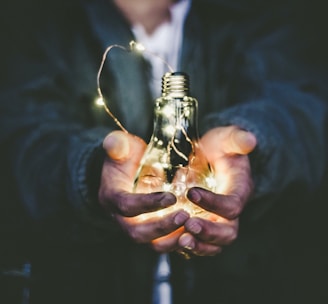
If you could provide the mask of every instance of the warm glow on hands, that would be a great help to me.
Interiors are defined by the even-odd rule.
[[[122,131],[115,131],[108,135],[103,142],[103,146],[106,151],[108,156],[105,160],[102,171],[100,187],[98,195],[100,205],[111,220],[114,220],[118,225],[135,243],[148,244],[152,246],[152,241],[172,233],[181,227],[189,217],[187,213],[181,210],[176,210],[169,214],[161,216],[160,218],[150,218],[146,219],[138,218],[141,214],[145,214],[157,211],[175,204],[176,200],[175,196],[170,193],[165,192],[147,193],[135,193],[131,192],[134,178],[142,156],[145,150],[146,145],[141,139]],[[153,248],[158,251],[162,250],[166,252],[174,250],[177,245],[177,237],[175,243],[170,245]]]
[[[208,217],[192,217],[184,224],[185,232],[179,239],[180,250],[186,251],[195,255],[204,256],[215,255],[221,252],[224,246],[231,244],[238,236],[239,222],[239,217],[248,201],[253,190],[253,183],[251,175],[251,170],[248,155],[256,146],[256,139],[253,134],[240,129],[235,126],[231,126],[213,129],[206,133],[201,139],[201,143],[205,152],[209,162],[214,169],[215,178],[218,184],[216,192],[208,191],[197,187],[189,190],[187,195],[189,199],[196,204],[207,210]]]

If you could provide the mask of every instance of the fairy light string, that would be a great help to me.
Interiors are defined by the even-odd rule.
[[[160,56],[154,52],[147,50],[143,45],[132,40],[129,44],[128,48],[118,44],[114,44],[107,47],[103,54],[102,58],[97,74],[97,91],[98,95],[97,104],[103,106],[108,115],[112,118],[118,127],[125,133],[129,133],[127,130],[110,109],[105,101],[101,88],[100,81],[101,75],[105,62],[110,51],[115,48],[118,48],[124,51],[129,52],[143,53],[145,52],[158,58],[165,64],[171,73],[175,72],[174,71],[170,64]]]
[[[157,58],[163,62],[169,71],[170,73],[174,73],[174,70],[170,64],[160,56],[157,53],[147,50],[142,44],[132,40],[130,42],[128,47],[123,46],[118,44],[114,44],[107,47],[103,54],[102,58],[97,75],[97,89],[98,97],[96,103],[104,108],[107,113],[113,120],[118,127],[125,133],[129,133],[127,129],[123,125],[110,109],[106,102],[101,89],[100,81],[102,72],[107,58],[110,52],[115,48],[117,48],[126,52],[143,53],[147,53]],[[170,153],[172,148],[180,157],[186,161],[188,161],[188,156],[178,149],[174,141],[177,130],[175,130],[173,134],[170,142],[167,148],[168,155],[172,154]],[[192,163],[195,155],[195,149],[193,141],[189,137],[185,129],[183,127],[178,129],[180,129],[185,138],[191,145],[192,150],[190,162]],[[180,122],[185,114],[186,113],[182,113],[179,118]]]

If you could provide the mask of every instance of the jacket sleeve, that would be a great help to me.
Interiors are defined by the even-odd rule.
[[[1,121],[0,137],[2,177],[6,177],[1,187],[4,199],[0,206],[9,219],[14,220],[18,214],[27,219],[28,226],[20,226],[19,222],[14,223],[23,234],[30,226],[32,230],[26,233],[40,239],[54,241],[96,242],[116,235],[117,231],[110,219],[104,216],[97,207],[95,190],[99,182],[102,163],[105,156],[102,146],[102,139],[114,128],[109,124],[99,123],[100,109],[95,108],[93,102],[96,95],[96,78],[94,61],[82,59],[88,57],[87,50],[91,52],[90,47],[79,42],[81,37],[73,36],[68,39],[69,34],[60,38],[60,32],[47,28],[46,35],[39,37],[37,33],[26,38],[22,37],[17,43],[13,41],[11,47],[13,51],[8,53],[6,65],[8,69],[6,84],[2,84],[0,109]],[[9,210],[13,205],[18,206],[12,214]]]
[[[233,59],[230,66],[227,98],[230,105],[205,118],[205,127],[203,131],[217,126],[228,125],[237,125],[256,134],[258,142],[256,150],[250,154],[252,173],[255,184],[255,191],[252,199],[245,211],[252,220],[258,219],[272,209],[273,205],[283,201],[288,201],[296,207],[299,203],[299,198],[310,198],[317,190],[322,182],[327,165],[327,103],[324,90],[324,81],[327,77],[320,68],[309,62],[305,55],[307,49],[305,37],[299,34],[295,28],[288,26],[268,27],[267,23],[252,24],[252,30],[240,30],[240,34],[245,36],[238,41],[244,41],[235,46]]]

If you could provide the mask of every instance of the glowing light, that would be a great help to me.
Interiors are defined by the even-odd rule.
[[[155,162],[153,165],[154,168],[158,170],[161,170],[164,166],[166,164],[163,164],[159,162]]]
[[[163,209],[161,210],[160,210],[156,212],[156,216],[161,217],[162,217],[167,214],[167,210]]]
[[[129,48],[123,46],[118,44],[114,44],[107,47],[103,54],[97,74],[97,79],[96,77],[97,85],[97,90],[99,98],[94,102],[98,106],[103,106],[103,107],[107,113],[114,121],[120,129],[126,133],[128,133],[128,132],[114,114],[111,110],[106,104],[103,99],[103,96],[100,84],[100,80],[102,72],[107,56],[112,49],[114,48],[118,48],[124,51],[131,52],[141,53],[146,52],[153,56],[154,56],[160,59],[166,66],[170,71],[172,73],[173,73],[173,69],[162,57],[157,54],[147,50],[146,49],[142,44],[134,41],[130,41],[129,46]]]
[[[175,133],[175,129],[176,130],[174,126],[169,125],[165,127],[164,126],[163,132],[167,135],[172,137]]]
[[[168,183],[164,183],[163,186],[163,191],[167,192],[171,190],[171,185]]]
[[[172,184],[172,190],[175,195],[180,198],[181,197],[185,194],[186,190],[187,189],[185,184],[181,182],[177,182]]]
[[[145,47],[140,43],[133,41],[130,42],[130,47],[132,51],[143,52],[145,51]]]
[[[103,98],[99,97],[95,100],[95,104],[98,106],[104,106],[105,104]]]
[[[184,113],[183,113],[185,117],[190,117],[191,116],[191,112],[190,109],[186,108],[188,109],[184,109]]]
[[[174,116],[175,112],[175,108],[174,108],[170,105],[168,106],[163,107],[162,112],[165,117],[170,117]]]
[[[211,191],[215,190],[216,186],[217,186],[217,182],[215,178],[211,176],[205,178],[205,182],[209,189],[213,190]]]

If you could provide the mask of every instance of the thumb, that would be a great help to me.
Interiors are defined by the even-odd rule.
[[[108,156],[112,159],[118,161],[123,161],[129,156],[130,152],[129,134],[126,133],[122,131],[113,131],[106,136],[103,142],[103,147],[106,151]]]
[[[229,137],[228,143],[226,147],[226,152],[229,153],[240,154],[245,155],[251,152],[255,147],[257,143],[256,137],[253,133],[240,129],[236,127],[233,127],[230,133],[228,139]]]

